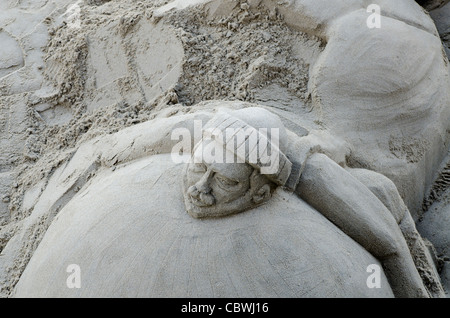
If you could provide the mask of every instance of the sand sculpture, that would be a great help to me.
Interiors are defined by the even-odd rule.
[[[88,208],[83,202],[90,191],[90,187],[69,205],[52,224],[18,284],[16,296],[40,296],[71,295],[92,296],[98,293],[104,296],[120,295],[124,292],[122,288],[101,291],[95,285],[105,272],[111,273],[111,268],[115,263],[103,264],[114,245],[107,243],[113,237],[127,235],[131,238],[142,235],[143,225],[147,223],[145,233],[156,240],[155,247],[145,254],[148,260],[155,251],[162,253],[169,246],[180,244],[176,239],[181,232],[190,241],[198,239],[202,241],[213,235],[224,235],[216,227],[228,227],[232,239],[236,230],[246,237],[246,227],[235,229],[236,225],[249,222],[246,218],[270,218],[265,221],[275,227],[283,226],[286,208],[278,207],[277,200],[268,208],[267,204],[276,190],[278,196],[285,191],[293,192],[320,213],[351,238],[382,262],[389,282],[383,292],[392,290],[396,297],[416,297],[443,296],[443,290],[426,246],[417,232],[408,211],[401,200],[392,200],[399,194],[386,191],[391,185],[388,180],[377,174],[366,180],[383,180],[377,183],[369,183],[375,190],[371,191],[350,173],[323,154],[315,153],[316,148],[307,141],[303,143],[293,134],[289,143],[284,130],[278,151],[287,150],[286,145],[296,144],[284,158],[290,163],[287,170],[283,159],[275,174],[263,175],[259,169],[246,163],[217,163],[191,162],[183,169],[185,176],[183,181],[184,189],[184,200],[176,201],[176,190],[181,192],[182,184],[168,189],[161,199],[174,198],[172,204],[164,203],[166,208],[146,207],[140,196],[132,195],[134,203],[129,207],[139,211],[135,217],[115,205],[122,206],[121,199],[105,194],[105,200],[111,201],[112,205],[106,208]],[[150,122],[121,136],[113,136],[113,140],[98,140],[85,150],[81,151],[80,156],[99,162],[107,168],[109,153],[116,153],[119,149],[107,149],[108,145],[127,142],[123,137],[132,138],[146,130],[145,135],[132,142],[135,146],[126,150],[121,174],[133,166],[133,159],[140,154],[136,151],[146,144],[150,135],[156,145],[167,145],[171,143],[169,130],[194,121],[175,116],[171,124]],[[72,291],[63,284],[39,286],[55,272],[65,275],[64,268],[68,260],[60,262],[62,250],[68,250],[67,257],[99,264],[84,278],[92,282],[89,288]],[[285,130],[278,117],[261,108],[249,107],[227,113],[222,111],[207,121],[206,128],[226,118],[234,123],[243,121],[251,113],[253,117],[250,121]],[[164,151],[155,149],[158,154],[155,159],[140,158],[138,166],[150,165],[154,184],[167,173],[156,164]],[[160,228],[153,225],[153,218],[162,218],[172,222],[172,229],[160,239],[154,236],[154,230]],[[167,286],[159,286],[157,276],[148,280],[148,287],[157,295],[169,295],[174,291]],[[113,218],[115,223],[128,225],[107,232],[98,228],[98,221],[109,225]],[[114,180],[116,169],[112,175],[109,168],[91,187],[95,188],[97,183],[111,185],[104,178]],[[300,277],[299,287],[293,292],[292,296],[307,295],[312,292],[303,286],[304,277]],[[302,220],[296,216],[294,223],[308,237],[315,227],[302,225]],[[291,245],[287,247],[297,255],[308,251],[303,245]],[[344,295],[353,295],[352,287],[348,289],[337,283],[335,293],[339,290]],[[121,251],[123,260],[136,257],[134,248],[128,251]],[[129,281],[144,280],[132,270],[126,276]],[[147,268],[148,273],[155,271],[143,260],[133,265]],[[278,211],[277,215],[262,213],[258,206]],[[197,253],[208,254],[219,247],[212,245]],[[302,160],[295,163],[299,169],[292,170],[290,160]],[[229,285],[222,290],[222,296],[230,295]],[[374,194],[384,192],[389,195],[380,199]],[[267,225],[260,227],[257,232],[261,234],[267,230]],[[290,229],[289,236],[301,235],[294,229]],[[292,205],[287,205],[292,212],[302,214]],[[334,270],[345,273],[338,262]],[[88,236],[80,241],[85,233],[93,233],[94,239]],[[193,228],[186,234],[185,222]],[[132,294],[141,296],[147,293],[143,290]],[[161,141],[152,133],[158,129]],[[240,213],[239,220],[230,216],[235,213]],[[171,259],[174,255],[166,251],[166,258]],[[85,250],[90,250],[90,258],[86,259]],[[90,216],[78,215],[82,209]],[[207,225],[200,220],[212,218]],[[116,278],[113,274],[108,282],[113,283]],[[246,251],[250,255],[260,251]],[[207,265],[215,261],[207,258]],[[358,171],[356,175],[363,176],[364,172]],[[421,269],[422,279],[415,264]],[[254,215],[246,216],[250,211],[254,211]],[[196,144],[205,144],[203,139]],[[278,237],[284,242],[281,232]],[[87,263],[79,265],[85,269]],[[133,222],[124,221],[130,217]],[[139,184],[149,184],[148,180]],[[189,296],[189,284],[186,288]],[[346,183],[344,188],[338,186]],[[277,240],[271,243],[281,243]]]

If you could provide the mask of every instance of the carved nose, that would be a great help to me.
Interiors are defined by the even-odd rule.
[[[207,194],[211,192],[211,189],[209,185],[210,180],[212,176],[213,172],[208,170],[202,177],[195,185],[195,186],[200,193],[202,193]]]

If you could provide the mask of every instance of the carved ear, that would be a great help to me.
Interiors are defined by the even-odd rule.
[[[271,194],[271,189],[269,184],[265,184],[254,194],[252,199],[255,204],[259,204],[265,201],[270,198]]]

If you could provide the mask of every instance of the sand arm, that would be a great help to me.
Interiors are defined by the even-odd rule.
[[[390,179],[379,173],[364,169],[348,169],[346,170],[362,183],[385,205],[395,218],[400,228],[409,248],[415,264],[427,288],[434,297],[445,297],[445,293],[431,255],[422,237],[416,228],[415,223],[408,209],[404,203],[395,185]]]
[[[110,167],[148,156],[157,154],[170,153],[181,143],[193,147],[195,142],[194,125],[205,125],[207,121],[211,118],[211,114],[206,112],[197,112],[193,114],[179,115],[166,118],[157,118],[121,131],[113,135],[107,140],[102,143],[102,149],[99,149],[102,164]],[[186,155],[190,155],[190,149],[185,149]],[[134,133],[130,134],[128,129],[133,129]],[[135,132],[139,129],[139,133]]]
[[[397,297],[428,297],[427,291],[415,266],[407,245],[400,229],[395,219],[391,213],[371,191],[349,173],[324,154],[313,154],[306,162],[296,193],[304,200],[327,218],[382,262],[387,276],[394,292]]]

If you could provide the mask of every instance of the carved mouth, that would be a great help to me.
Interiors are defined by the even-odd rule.
[[[190,195],[188,195],[188,198],[191,203],[198,207],[209,207],[213,205],[214,204],[208,204],[199,199],[196,198]]]

